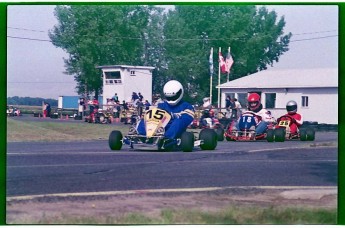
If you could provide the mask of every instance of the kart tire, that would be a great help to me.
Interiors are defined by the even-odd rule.
[[[285,129],[283,128],[278,128],[274,130],[274,140],[277,142],[284,142],[285,140]]]
[[[314,129],[310,128],[307,128],[306,130],[307,140],[310,141],[314,141],[315,139],[315,133]]]
[[[115,130],[111,132],[109,136],[109,146],[111,150],[120,150],[122,147],[122,139],[123,137],[121,132],[119,131]]]
[[[306,129],[301,129],[300,132],[300,140],[303,141],[307,141],[307,133]]]
[[[218,141],[224,141],[224,129],[220,127],[221,128],[217,128],[216,130],[217,138]]]
[[[201,140],[203,140],[203,144],[200,145],[200,148],[203,150],[213,150],[216,148],[217,144],[217,134],[214,130],[210,129],[203,129],[200,131],[199,138]]]
[[[194,134],[191,132],[183,132],[181,136],[181,148],[183,152],[191,152],[193,150],[194,146]]]
[[[268,142],[274,142],[275,139],[274,134],[274,130],[272,129],[268,129],[267,132],[266,138]]]

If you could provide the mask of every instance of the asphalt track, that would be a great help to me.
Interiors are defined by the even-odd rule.
[[[338,147],[333,143],[338,141],[338,132],[317,132],[315,142],[287,141],[282,143],[254,142],[219,142],[215,151],[203,151],[199,149],[189,153],[173,152],[133,151],[127,148],[117,152],[109,150],[107,141],[101,140],[87,142],[31,143],[7,143],[7,197],[13,197],[54,194],[74,195],[78,194],[93,195],[129,191],[139,192],[148,190],[153,191],[168,190],[175,191],[184,190],[197,191],[201,189],[212,189],[234,187],[249,187],[253,186],[266,188],[283,186],[288,187],[333,187],[338,185]]]

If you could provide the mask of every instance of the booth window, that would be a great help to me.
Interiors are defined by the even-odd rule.
[[[117,84],[122,83],[121,76],[121,75],[120,71],[113,71],[109,72],[104,72],[105,74],[106,81],[105,79],[106,84]]]
[[[308,96],[302,96],[302,107],[308,107],[309,105],[309,101]]]
[[[266,93],[265,108],[275,108],[276,98],[276,93]]]

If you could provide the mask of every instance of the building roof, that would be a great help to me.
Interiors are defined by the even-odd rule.
[[[338,87],[338,68],[318,68],[316,69],[297,69],[275,70],[271,69],[258,72],[223,84],[216,88],[306,88],[329,87]]]
[[[121,65],[106,65],[102,66],[98,66],[95,68],[102,69],[115,69],[124,68],[139,69],[146,69],[151,70],[155,68],[156,67],[146,66],[137,66]]]

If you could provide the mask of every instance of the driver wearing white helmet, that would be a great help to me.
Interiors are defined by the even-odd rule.
[[[182,100],[184,94],[184,90],[182,84],[175,80],[170,80],[163,86],[163,91],[165,98],[164,102],[158,104],[158,108],[165,110],[171,114],[172,118],[166,127],[165,137],[172,140],[177,138],[181,136],[181,135],[187,128],[194,118],[194,109],[192,105]],[[139,134],[146,135],[144,121],[140,121],[138,125],[137,130]]]

